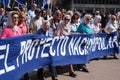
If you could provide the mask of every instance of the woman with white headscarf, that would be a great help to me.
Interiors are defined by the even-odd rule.
[[[110,19],[105,27],[104,31],[108,34],[112,32],[114,32],[118,30],[118,25],[116,23],[116,16],[115,15],[111,15]]]
[[[18,24],[19,13],[15,11],[13,11],[9,13],[8,16],[7,27],[5,27],[2,33],[1,38],[6,38],[13,37],[21,35],[21,32],[19,27],[17,26]]]
[[[65,15],[65,16],[62,22],[59,24],[58,25],[56,33],[57,37],[58,36],[70,35],[71,33],[71,24],[70,26],[71,16],[69,15]]]
[[[70,35],[71,33],[71,24],[70,26],[71,16],[69,15],[65,15],[63,20],[64,21],[60,23],[57,28],[56,34],[57,36],[61,36]],[[69,64],[69,76],[72,77],[76,77],[77,76],[74,72],[73,65],[71,64]]]
[[[91,27],[93,26],[90,25],[92,17],[90,14],[86,14],[83,18],[83,22],[81,23],[77,29],[78,34],[79,33],[88,34],[93,34],[94,32],[94,31]],[[78,66],[80,69],[81,70],[85,72],[88,72],[89,74],[88,68],[87,70],[86,64],[79,64]]]
[[[50,24],[49,20],[45,20],[41,26],[41,28],[35,33],[41,36],[48,36],[51,37],[49,36],[54,36],[51,28],[50,27],[51,24]],[[52,80],[59,80],[57,78],[57,74],[56,69],[53,65],[52,67],[50,63],[49,68],[49,69],[51,77]],[[44,68],[39,68],[41,69],[38,69],[37,75],[39,79],[40,80],[44,80],[44,76],[43,71],[44,73]]]
[[[104,31],[108,34],[109,34],[118,30],[118,24],[115,23],[117,23],[116,20],[116,16],[115,15],[111,15],[110,19],[105,27]],[[115,54],[115,53],[112,55],[114,59],[118,59],[116,55]],[[106,58],[106,57],[107,56],[103,57]]]
[[[96,15],[93,22],[93,27],[94,33],[98,33],[102,31],[101,25],[100,20],[101,22],[101,16],[100,15]]]
[[[94,32],[95,31],[91,28],[90,24],[91,20],[92,19],[90,14],[86,14],[83,19],[83,23],[81,23],[77,29],[77,32],[87,34],[93,34]]]

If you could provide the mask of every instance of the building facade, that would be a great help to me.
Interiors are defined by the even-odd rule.
[[[99,10],[102,14],[111,13],[115,13],[119,11],[120,11],[120,0],[62,0],[60,1],[64,4],[62,5],[66,5],[63,3],[67,3],[66,6],[67,9],[77,10],[81,12],[87,12],[92,13],[96,11],[97,10]]]

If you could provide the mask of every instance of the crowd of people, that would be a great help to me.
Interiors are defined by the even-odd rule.
[[[101,11],[97,11],[93,14],[87,13],[80,13],[79,11],[75,11],[63,9],[56,9],[52,11],[51,9],[45,9],[43,10],[39,8],[38,9],[36,4],[32,4],[30,10],[27,10],[26,6],[16,7],[12,8],[14,9],[9,8],[3,9],[5,8],[0,8],[0,38],[7,38],[12,37],[19,36],[27,34],[37,34],[41,36],[61,36],[73,34],[90,34],[105,33],[109,34],[112,32],[118,31],[119,33],[120,21],[120,12],[112,14],[103,15],[99,12]],[[57,76],[57,72],[56,69],[60,68],[52,67],[50,64],[49,66],[49,70],[51,74],[51,79],[54,80],[58,80]],[[72,64],[69,64],[68,66],[69,76],[72,77],[76,77],[77,75],[75,72]],[[39,80],[44,80],[43,69],[44,68],[40,68],[39,70],[38,68],[38,75],[37,75]],[[80,69],[85,72],[89,72],[89,71],[86,66],[86,64],[78,64],[79,69]],[[29,76],[29,72],[24,75],[24,80],[30,80]],[[116,55],[116,53],[115,53],[112,55],[114,59],[118,59]],[[108,56],[104,56],[105,59]]]

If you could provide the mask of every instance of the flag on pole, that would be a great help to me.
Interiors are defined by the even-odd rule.
[[[17,3],[21,5],[26,5],[26,0],[16,0]]]
[[[9,6],[10,0],[0,0],[0,3],[1,1],[4,5],[5,6]]]
[[[5,6],[9,6],[10,2],[10,0],[4,0],[4,2]]]
[[[49,8],[49,4],[52,2],[49,0],[43,0],[42,9],[48,9]]]

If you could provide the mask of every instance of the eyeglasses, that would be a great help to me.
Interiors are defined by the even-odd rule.
[[[65,18],[65,20],[71,21],[70,20],[70,19]]]

